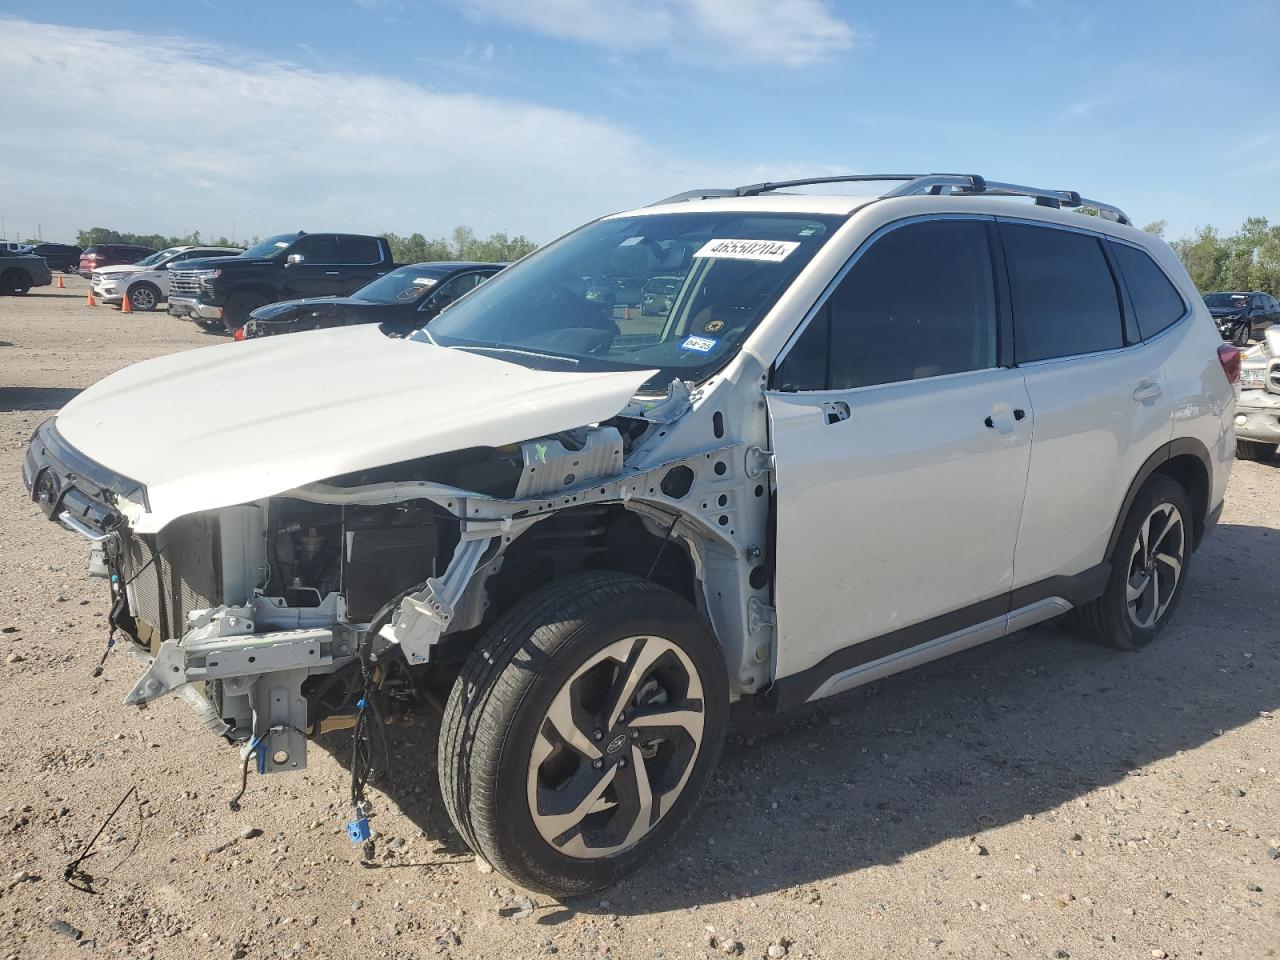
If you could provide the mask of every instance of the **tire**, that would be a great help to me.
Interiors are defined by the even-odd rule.
[[[1193,516],[1191,503],[1184,488],[1169,477],[1157,474],[1146,483],[1132,504],[1111,557],[1112,570],[1105,592],[1097,599],[1078,608],[1073,615],[1076,626],[1087,638],[1108,646],[1133,651],[1147,645],[1164,629],[1176,610],[1184,590],[1192,559]],[[1153,540],[1156,550],[1144,550],[1143,544]],[[1166,593],[1164,588],[1172,575],[1173,587]]]
[[[10,268],[0,278],[0,294],[4,294],[21,296],[27,294],[32,285],[31,277],[26,271],[18,268]]]
[[[75,274],[78,272],[78,265],[68,264],[62,268],[61,272],[68,275]]]
[[[152,284],[143,282],[129,287],[126,293],[130,300],[130,306],[133,311],[151,312],[156,309],[162,298],[160,290]]]
[[[1252,340],[1253,334],[1252,324],[1246,321],[1242,323],[1233,331],[1231,339],[1232,344],[1239,347],[1247,347]]]
[[[466,662],[448,700],[440,732],[439,779],[448,814],[468,845],[503,874],[528,888],[561,896],[581,894],[611,885],[646,863],[677,830],[701,797],[718,761],[728,721],[728,678],[722,651],[703,618],[684,600],[657,584],[621,573],[595,572],[567,577],[521,600],[491,627]],[[650,791],[650,815],[642,816],[644,790]],[[673,722],[661,727],[653,721],[665,713]],[[614,718],[610,703],[626,704]]]
[[[224,308],[222,322],[227,332],[232,333],[247,321],[252,310],[269,302],[259,294],[251,292],[240,292],[229,297]]]
[[[1257,462],[1270,462],[1277,453],[1277,444],[1246,440],[1237,440],[1236,455],[1238,459]]]

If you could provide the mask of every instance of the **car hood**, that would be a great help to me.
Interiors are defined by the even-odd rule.
[[[139,272],[149,269],[135,264],[120,264],[96,268],[94,272],[108,276],[128,273]]]
[[[229,266],[242,267],[247,265],[262,266],[276,262],[270,258],[248,258],[241,256],[236,256],[194,258],[184,261],[175,269],[188,270],[198,270],[220,268],[225,268]]]
[[[1241,314],[1247,311],[1247,307],[1238,306],[1232,307],[1209,307],[1210,314],[1214,317],[1219,317],[1236,315]]]
[[[56,427],[63,438],[85,456],[146,486],[147,508],[130,516],[137,533],[156,532],[178,516],[263,498],[341,474],[469,447],[506,445],[608,419],[619,413],[654,370],[596,373],[538,371],[490,357],[420,342],[386,337],[374,326],[353,326],[202,348],[157,358],[122,369],[79,394],[57,414]]]
[[[313,311],[328,313],[336,311],[340,312],[348,308],[364,308],[380,306],[374,302],[353,297],[317,297],[277,302],[253,310],[250,317],[260,320],[273,320]]]

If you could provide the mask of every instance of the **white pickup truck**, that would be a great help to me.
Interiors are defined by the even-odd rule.
[[[191,245],[171,247],[158,252],[136,263],[107,266],[94,270],[90,277],[95,298],[105,303],[120,304],[127,294],[132,311],[153,311],[169,294],[170,279],[169,270],[173,265],[195,258],[234,257],[244,252],[241,248],[200,246]]]

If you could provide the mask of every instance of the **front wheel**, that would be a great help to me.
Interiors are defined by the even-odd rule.
[[[1236,453],[1239,459],[1258,462],[1270,462],[1277,452],[1277,444],[1246,440],[1237,440]]]
[[[1131,507],[1110,560],[1113,569],[1104,595],[1076,610],[1075,623],[1088,638],[1119,649],[1136,650],[1151,642],[1163,629],[1177,608],[1192,558],[1192,507],[1183,487],[1167,476],[1156,475],[1144,486]]]
[[[683,599],[654,583],[621,573],[597,572],[571,576],[527,597],[496,622],[470,656],[450,695],[440,733],[439,777],[446,808],[463,838],[499,871],[528,888],[572,896],[610,885],[642,866],[672,836],[700,798],[719,757],[727,725],[728,685],[724,657],[702,616]]]
[[[248,321],[250,313],[255,309],[266,304],[268,300],[260,295],[252,292],[243,292],[234,294],[228,298],[223,312],[222,323],[227,332],[233,333]]]
[[[160,302],[160,294],[158,288],[146,283],[139,283],[129,288],[127,292],[132,310],[146,312],[154,311]]]
[[[24,270],[15,268],[5,271],[0,278],[0,293],[12,295],[26,295],[32,286],[31,278]]]
[[[1231,341],[1235,346],[1242,347],[1248,347],[1252,339],[1253,333],[1251,322],[1243,321],[1233,332]]]

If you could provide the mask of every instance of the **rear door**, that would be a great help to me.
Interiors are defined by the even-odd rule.
[[[347,292],[342,281],[343,274],[337,237],[332,234],[309,234],[298,239],[289,247],[286,259],[283,299],[289,299],[341,295]],[[292,260],[297,255],[301,260]]]
[[[341,295],[349,294],[364,286],[384,272],[383,252],[381,242],[376,238],[367,236],[341,235],[337,238],[339,251],[343,265],[342,270],[343,276],[339,285]]]
[[[1021,376],[1001,353],[1009,345],[989,242],[995,223],[985,218],[948,216],[893,224],[868,241],[781,356],[767,397],[777,480],[776,548],[777,678],[813,671],[797,681],[805,699],[828,677],[983,623],[986,640],[1003,632],[1030,446],[1029,404]]]
[[[1163,370],[1164,359],[1173,342],[1166,338],[1143,344],[1122,289],[1107,240],[1091,232],[1035,222],[1007,220],[1000,224],[1014,317],[1016,358],[1026,383],[1035,423],[1026,495],[1015,555],[1016,586],[1027,591],[1013,601],[1039,599],[1051,577],[1079,575],[1101,563],[1128,486],[1146,459],[1172,436],[1172,413]]]

